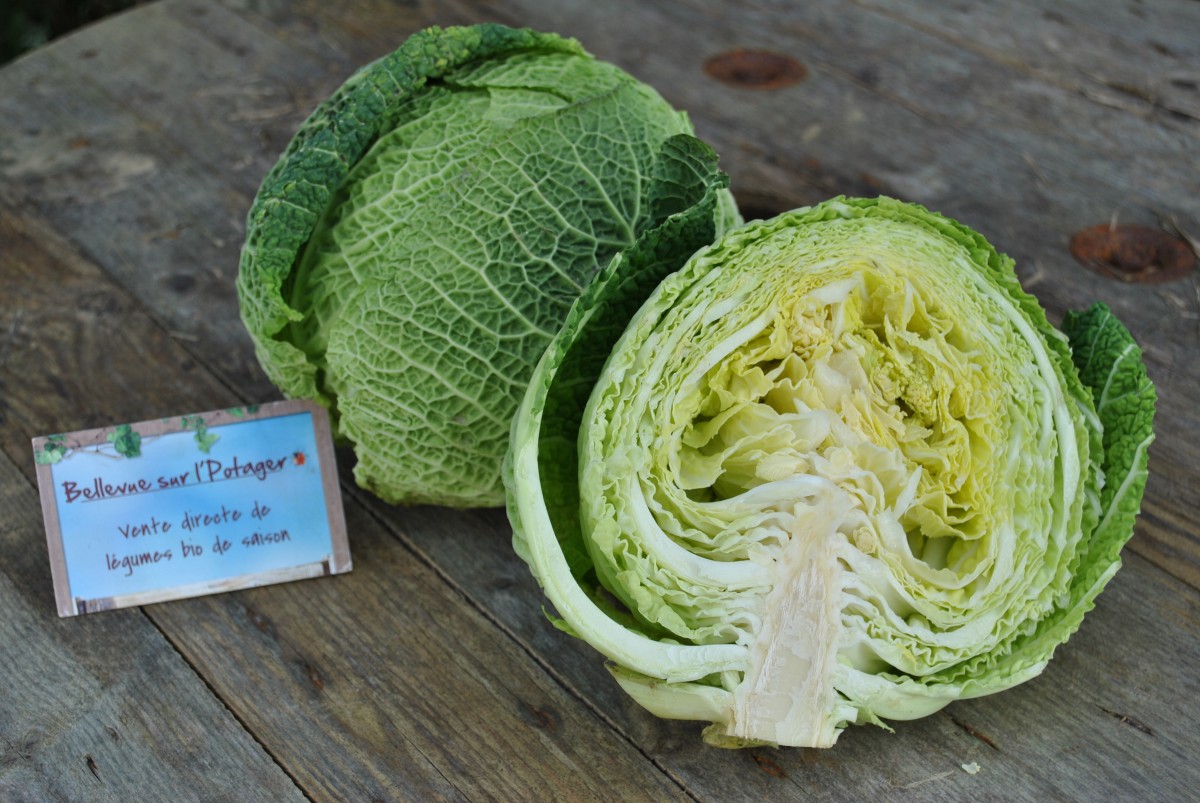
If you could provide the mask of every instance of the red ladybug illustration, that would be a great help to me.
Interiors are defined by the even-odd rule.
[[[304,453],[300,451],[298,451],[293,454],[292,458],[294,462],[297,466],[303,466],[306,461],[306,457]]]

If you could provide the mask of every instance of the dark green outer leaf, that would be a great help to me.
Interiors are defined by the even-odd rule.
[[[254,340],[259,359],[272,381],[288,396],[312,398],[330,404],[317,383],[316,369],[299,349],[275,338],[288,323],[302,317],[284,302],[282,292],[298,256],[312,234],[333,195],[351,169],[381,133],[391,129],[404,102],[427,83],[471,61],[508,55],[519,51],[585,53],[577,42],[553,35],[493,24],[449,29],[430,28],[413,35],[397,51],[360,70],[306,120],[273,169],[268,173],[249,213],[237,285],[243,321]]]
[[[1067,312],[1062,327],[1071,343],[1074,361],[1082,381],[1090,389],[1102,427],[1102,468],[1104,480],[1100,493],[1100,520],[1089,542],[1088,560],[1076,578],[1074,588],[1090,602],[1104,585],[1101,581],[1110,565],[1119,564],[1119,551],[1131,536],[1147,479],[1148,448],[1154,437],[1153,420],[1157,396],[1132,335],[1105,304],[1097,303],[1082,312]]]
[[[114,449],[117,453],[127,458],[135,458],[140,456],[141,435],[132,429],[130,424],[121,424],[108,436],[108,440],[113,443]]]

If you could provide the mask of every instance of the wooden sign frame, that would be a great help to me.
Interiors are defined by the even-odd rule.
[[[321,406],[308,400],[289,400],[119,425],[59,435],[41,436],[32,441],[57,608],[61,617],[212,594],[348,572],[352,567],[328,412]],[[77,451],[116,452],[129,457],[138,457],[141,442],[188,430],[204,456],[219,439],[223,427],[299,414],[310,414],[331,548],[322,559],[301,564],[124,594],[85,598],[72,592],[54,474],[55,466]],[[97,498],[104,498],[104,486],[98,485],[78,493],[94,492]],[[152,486],[141,493],[154,493],[161,489]],[[196,463],[197,480],[201,479],[200,461]],[[303,464],[303,453],[291,457]]]

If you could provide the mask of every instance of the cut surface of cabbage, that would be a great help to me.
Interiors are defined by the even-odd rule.
[[[623,292],[622,273],[639,270],[638,254],[626,255],[573,309],[566,328],[544,358],[514,426],[508,486],[516,541],[568,629],[608,656],[617,681],[642,705],[663,717],[708,720],[713,743],[831,746],[847,724],[922,717],[957,699],[998,691],[1037,675],[1115,570],[1141,497],[1154,397],[1140,360],[1128,360],[1132,340],[1108,310],[1098,306],[1064,323],[1073,341],[1051,327],[1035,300],[1020,289],[1010,263],[973,231],[918,207],[886,199],[838,199],[732,231],[694,254],[683,244],[672,271],[648,294]],[[1121,381],[1134,416],[1107,407],[1080,377]],[[582,371],[575,350],[597,351],[596,331],[614,331],[613,317],[624,323]],[[545,507],[554,495],[570,499],[576,513]],[[567,471],[559,467],[569,438],[576,452]],[[1105,332],[1121,334],[1097,350]]]

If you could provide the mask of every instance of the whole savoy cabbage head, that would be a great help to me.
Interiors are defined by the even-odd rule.
[[[535,364],[584,286],[608,260],[665,216],[692,202],[679,194],[677,169],[690,169],[672,154],[693,128],[652,89],[614,66],[590,57],[574,40],[494,24],[417,32],[395,52],[357,72],[310,116],[266,178],[250,210],[238,281],[242,316],[265,371],[287,396],[314,398],[330,408],[338,437],[355,445],[357,482],[389,501],[490,507],[504,503],[500,472],[511,420]],[[732,197],[724,190],[717,214],[721,227],[739,220]]]

